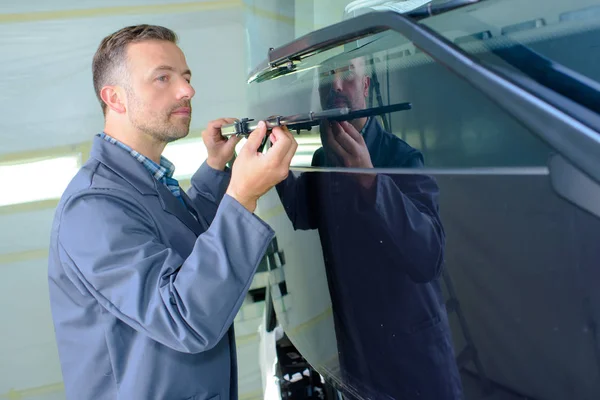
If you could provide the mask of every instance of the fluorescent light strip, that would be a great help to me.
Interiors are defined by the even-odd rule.
[[[0,193],[0,206],[5,206],[60,198],[69,183],[81,167],[81,153],[71,155],[39,160],[27,160],[6,164],[0,164],[0,185],[3,189]],[[207,152],[202,140],[198,139],[169,144],[163,154],[167,158],[175,164],[175,179],[189,179],[196,171],[207,157]],[[298,148],[298,152],[291,162],[293,166],[309,166],[312,159],[312,153],[320,146],[313,141],[307,141],[301,140]],[[246,141],[244,138],[237,146],[238,153]]]
[[[174,177],[179,180],[184,179],[189,179],[197,170],[207,157],[207,151],[202,139],[191,139],[170,144],[164,150],[163,155],[175,165],[175,172]],[[296,155],[292,159],[292,166],[310,166],[312,159],[312,155],[321,145],[319,139],[312,138],[312,140],[298,140],[299,144]],[[247,138],[243,138],[236,146],[236,150],[238,154],[246,142]]]
[[[4,206],[59,198],[81,166],[81,154],[73,155],[33,161],[23,161],[19,163],[0,164],[0,185],[3,189],[0,195],[0,206]]]

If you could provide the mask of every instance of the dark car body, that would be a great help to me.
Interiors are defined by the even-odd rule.
[[[370,117],[360,139],[342,144],[348,154],[367,148],[373,168],[354,167],[334,158],[322,125],[297,133],[298,151],[289,177],[260,201],[258,212],[278,234],[266,258],[270,274],[267,301],[269,330],[278,322],[298,354],[345,398],[394,399],[573,399],[592,400],[600,398],[600,106],[600,19],[600,1],[488,1],[474,2],[431,2],[440,12],[419,8],[413,14],[372,10],[285,43],[274,43],[266,61],[250,73],[249,96],[253,118],[320,111],[319,91],[329,70],[334,75],[350,61],[364,56],[368,83],[367,108],[408,102],[411,109]]]

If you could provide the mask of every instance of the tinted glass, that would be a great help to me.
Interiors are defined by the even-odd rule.
[[[477,90],[415,47],[409,40],[394,32],[387,32],[323,52],[293,65],[296,72],[250,85],[250,105],[254,118],[261,119],[274,115],[287,116],[348,108],[353,111],[374,110],[367,126],[367,116],[352,121],[356,134],[363,129],[383,129],[422,153],[426,167],[435,168],[494,167],[532,167],[545,165],[550,150],[543,141],[510,116],[492,99]],[[327,133],[320,130],[323,126],[317,125],[310,130],[298,131],[299,150],[293,166],[311,166],[313,153],[327,138]],[[375,167],[399,168],[404,165],[373,159]],[[318,167],[360,167],[351,163],[338,164],[324,163]],[[398,111],[378,113],[378,109],[398,106]]]
[[[471,54],[479,55],[488,60],[495,58],[507,60],[521,70],[530,73],[537,78],[542,78],[539,73],[549,67],[543,64],[547,62],[558,63],[557,68],[580,79],[600,80],[600,73],[596,67],[599,55],[595,50],[600,24],[600,6],[597,1],[580,0],[571,2],[552,1],[548,2],[536,1],[525,2],[505,1],[484,1],[472,6],[424,20],[424,24],[432,28]],[[519,11],[509,16],[505,12],[516,5]],[[457,25],[467,29],[456,29]],[[536,61],[536,65],[529,65]]]
[[[293,173],[261,201],[259,213],[276,230],[279,252],[285,256],[271,268],[272,297],[279,322],[301,354],[348,398],[480,399],[486,394],[495,399],[594,399],[600,396],[600,348],[596,328],[600,315],[600,299],[593,285],[600,277],[597,263],[600,253],[594,239],[600,234],[600,220],[555,193],[547,167],[549,159],[560,156],[561,148],[552,148],[503,110],[493,99],[482,95],[396,33],[384,33],[323,53],[296,66],[296,73],[249,85],[252,118],[349,108],[353,111],[410,102],[410,109],[339,123],[328,120],[296,136],[300,144]],[[477,33],[479,26],[461,24],[460,16],[494,7],[493,16],[505,15],[503,26],[521,21],[510,1],[487,2],[422,21],[446,32]],[[569,30],[538,40],[557,54],[568,52]],[[501,63],[506,60],[481,47],[476,56]],[[594,63],[596,55],[592,52],[581,56],[579,63]]]

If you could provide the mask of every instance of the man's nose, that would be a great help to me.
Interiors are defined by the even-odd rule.
[[[342,91],[342,87],[343,81],[341,78],[341,77],[336,76],[333,80],[332,85],[332,90],[337,92],[341,92]]]
[[[178,92],[178,98],[181,99],[187,98],[190,99],[195,95],[195,91],[191,84],[188,82],[184,80],[183,84],[179,87]]]

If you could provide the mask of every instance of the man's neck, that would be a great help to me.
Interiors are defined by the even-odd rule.
[[[151,137],[147,134],[139,131],[133,128],[116,126],[107,122],[104,128],[104,132],[108,135],[128,146],[134,150],[158,164],[160,164],[161,155],[167,145],[163,142],[160,142]]]
[[[363,118],[355,119],[351,121],[351,123],[358,132],[361,132],[367,122],[368,118],[366,117]]]

